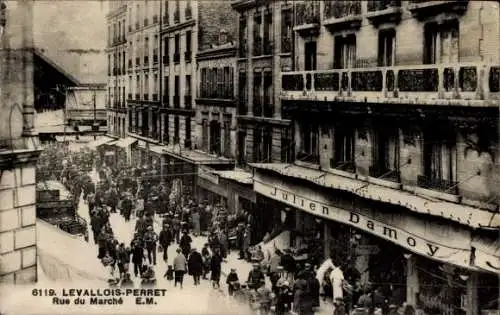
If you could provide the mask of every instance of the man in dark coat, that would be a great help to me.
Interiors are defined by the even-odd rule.
[[[131,219],[130,218],[133,206],[132,201],[131,201],[129,196],[127,195],[126,194],[121,204],[121,209],[124,217],[127,222]]]
[[[216,250],[212,256],[210,265],[211,269],[211,278],[213,287],[216,288],[214,287],[220,288],[220,284],[221,268],[222,258],[218,250]]]
[[[132,261],[134,265],[134,273],[136,277],[140,274],[142,275],[143,270],[144,254],[144,249],[141,244],[138,240],[134,240],[132,244]]]
[[[159,243],[162,248],[163,252],[163,259],[166,263],[167,262],[168,258],[168,248],[172,242],[173,240],[172,233],[168,224],[164,224],[162,230],[160,231],[159,238]]]
[[[181,238],[179,242],[179,246],[181,249],[184,256],[187,257],[189,254],[191,250],[191,246],[192,240],[190,236],[188,235],[187,231],[184,231],[183,235]]]
[[[144,235],[144,241],[147,252],[147,255],[149,263],[150,264],[156,265],[156,246],[158,239],[158,235],[154,232],[153,227],[154,226],[148,225],[147,230]]]
[[[247,281],[249,289],[258,289],[260,286],[260,282],[263,278],[265,281],[265,277],[261,269],[259,264],[255,263],[254,265],[253,263],[253,268],[249,273]]]
[[[188,268],[189,274],[193,276],[194,281],[194,285],[199,285],[200,283],[200,276],[202,275],[203,269],[203,259],[200,253],[194,248],[192,248],[190,256],[189,254],[188,263]]]

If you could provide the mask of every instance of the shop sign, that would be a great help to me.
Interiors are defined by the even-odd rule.
[[[254,190],[258,193],[270,198],[277,200],[315,215],[340,222],[357,228],[392,242],[411,251],[434,259],[464,267],[469,267],[470,250],[461,248],[450,247],[427,239],[427,235],[419,236],[412,231],[405,230],[376,220],[356,212],[339,208],[325,202],[310,199],[294,193],[292,189],[288,190],[282,189],[278,187],[274,184],[270,186],[254,179]]]
[[[210,171],[203,167],[199,167],[199,169],[198,176],[216,185],[219,185],[219,176],[210,172]]]
[[[105,156],[111,156],[115,155],[115,152],[113,151],[106,151],[105,154]]]

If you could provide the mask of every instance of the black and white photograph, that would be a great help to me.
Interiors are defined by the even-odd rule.
[[[48,314],[391,315],[500,315],[500,1],[355,0],[0,0],[0,315]]]

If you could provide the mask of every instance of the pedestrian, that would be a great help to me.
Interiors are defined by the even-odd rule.
[[[219,240],[221,251],[221,255],[223,259],[226,259],[228,254],[229,254],[229,241],[227,236],[227,232],[228,231],[225,230],[221,231],[219,236]]]
[[[263,272],[261,271],[260,264],[254,262],[253,267],[253,268],[249,273],[247,281],[249,289],[253,289],[255,290],[259,288],[260,286],[260,282],[263,278],[265,281],[265,278]]]
[[[128,194],[126,194],[121,204],[121,208],[124,218],[126,222],[130,221],[130,217],[132,212],[133,205]]]
[[[174,217],[172,221],[172,224],[174,235],[175,240],[177,244],[179,244],[180,238],[180,230],[181,222],[179,218],[179,216],[176,212],[176,214],[174,214]]]
[[[189,274],[193,276],[194,281],[194,285],[199,285],[200,283],[200,278],[203,272],[203,259],[200,253],[198,252],[197,252],[196,248],[192,248],[194,249],[191,249],[191,254],[189,255],[188,262],[188,268]]]
[[[152,225],[149,225],[146,232],[144,236],[144,241],[147,252],[147,256],[148,258],[149,264],[156,265],[156,256],[157,254],[156,250],[156,246],[158,239],[158,235],[154,232],[153,227]]]
[[[176,249],[177,255],[173,261],[173,265],[175,277],[174,286],[177,286],[177,282],[178,284],[179,282],[181,290],[183,287],[183,280],[187,267],[187,261],[180,248]]]
[[[221,269],[222,259],[218,250],[216,250],[213,254],[211,258],[211,264],[210,264],[212,285],[215,289],[215,287],[220,288],[220,283]]]
[[[237,273],[236,274],[236,269],[232,268],[231,268],[230,272],[227,276],[226,281],[226,283],[228,287],[228,294],[229,296],[233,296],[234,291],[238,290],[240,285]]]
[[[141,244],[139,240],[135,240],[133,241],[132,250],[132,261],[134,265],[134,274],[136,278],[140,273],[141,276],[143,271],[144,253],[144,249]]]
[[[193,234],[195,237],[200,235],[201,231],[200,224],[200,211],[199,213],[198,209],[194,209],[192,213],[191,217],[193,228]]]
[[[210,271],[210,265],[211,255],[209,249],[209,244],[207,243],[205,243],[203,248],[202,249],[201,253],[203,260],[203,279],[206,280],[207,278],[207,276],[206,276]]]
[[[161,248],[163,252],[163,259],[167,264],[168,262],[168,248],[170,245],[172,241],[172,234],[168,224],[164,224],[162,230],[159,235],[159,243]]]
[[[248,260],[250,259],[250,255],[249,251],[251,242],[251,228],[248,224],[247,227],[245,229],[243,236],[243,251],[245,259]]]
[[[182,252],[186,258],[188,256],[191,250],[191,248],[192,238],[189,236],[187,231],[184,231],[182,236],[179,242],[179,247],[181,248]]]

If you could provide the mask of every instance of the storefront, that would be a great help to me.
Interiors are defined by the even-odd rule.
[[[292,243],[294,247],[302,247],[312,240],[324,244],[322,248],[308,248],[310,260],[320,260],[331,257],[336,264],[345,268],[355,266],[361,283],[373,285],[392,303],[400,305],[404,302],[425,310],[426,314],[475,315],[479,311],[498,308],[498,272],[485,266],[498,263],[498,253],[483,246],[482,251],[490,253],[471,265],[477,251],[472,245],[472,228],[438,217],[415,213],[402,206],[362,197],[352,192],[319,185],[307,178],[307,169],[298,176],[282,175],[272,170],[256,167],[254,175],[254,189],[258,195],[257,208],[266,207],[259,224],[267,220],[276,224],[276,218],[280,218],[289,228],[294,227]],[[482,293],[490,298],[480,298],[479,293],[487,289],[478,284],[488,280],[489,293]],[[289,218],[282,213],[292,213],[294,218]],[[261,228],[269,230],[269,222]]]
[[[107,144],[107,146],[113,149],[115,153],[115,157],[117,160],[124,161],[129,165],[132,163],[132,152],[138,140],[134,138],[130,137],[124,137],[126,138],[121,138],[117,140]]]

